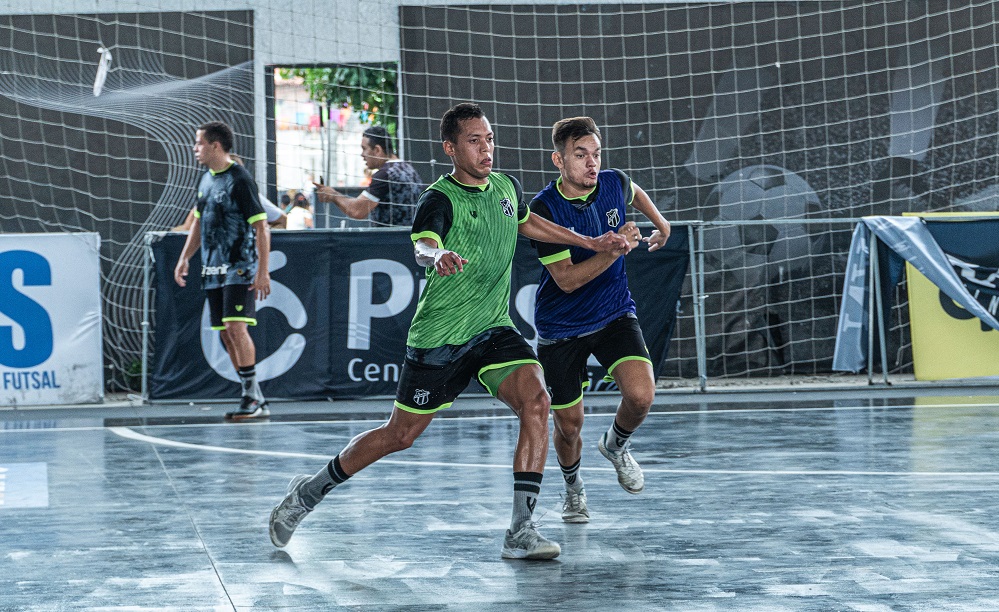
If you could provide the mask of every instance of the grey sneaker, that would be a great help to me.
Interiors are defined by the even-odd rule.
[[[309,480],[310,476],[302,474],[294,477],[289,483],[287,496],[270,512],[269,527],[270,538],[273,544],[278,547],[283,547],[287,545],[300,522],[312,511],[303,504],[299,494],[299,488],[302,483]]]
[[[588,523],[590,518],[587,507],[585,490],[581,489],[577,492],[570,490],[566,490],[563,505],[562,518],[565,523]]]
[[[534,523],[529,520],[521,524],[520,528],[515,532],[507,530],[502,551],[501,557],[505,559],[553,559],[559,556],[561,550],[559,544],[546,539],[538,532]]]
[[[598,442],[598,451],[612,463],[617,473],[619,484],[628,492],[634,494],[640,493],[644,488],[644,475],[641,468],[631,455],[629,448],[630,442],[626,443],[623,449],[617,452],[609,451],[606,447],[606,431]]]
[[[225,413],[224,418],[228,421],[232,421],[236,422],[243,421],[261,420],[266,419],[271,415],[266,401],[262,403],[255,399],[245,396],[241,400],[240,406],[237,410]]]

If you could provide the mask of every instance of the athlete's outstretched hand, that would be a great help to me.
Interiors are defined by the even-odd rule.
[[[670,235],[670,227],[667,222],[665,234],[658,229],[654,230],[651,236],[643,238],[642,241],[648,243],[648,249],[650,252],[655,251],[665,245]]]
[[[463,265],[469,262],[453,251],[442,250],[434,256],[434,266],[438,275],[443,276],[447,276],[458,273],[463,271]]]
[[[598,237],[590,239],[590,249],[597,252],[606,252],[621,251],[621,254],[627,254],[631,249],[631,240],[626,235],[614,232],[608,232]]]

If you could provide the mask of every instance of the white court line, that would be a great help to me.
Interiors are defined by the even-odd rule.
[[[887,411],[906,410],[918,408],[970,408],[999,407],[999,403],[966,404],[943,403],[939,404],[906,404],[879,406],[823,406],[792,408],[769,407],[765,408],[732,408],[724,409],[708,408],[688,410],[654,410],[649,412],[649,416],[699,416],[703,415],[781,412],[786,413],[868,411]],[[385,417],[374,419],[334,419],[282,421],[278,422],[244,423],[241,427],[258,426],[317,424],[384,424],[388,417],[387,413]],[[112,429],[104,426],[84,426],[58,427],[46,428],[0,429],[0,434],[60,432],[75,431],[94,431]],[[515,420],[517,415],[475,415],[450,417],[443,414],[439,420],[448,421],[506,420]],[[203,428],[233,425],[217,423],[181,423],[141,424],[145,428],[167,427],[176,428]],[[587,419],[615,417],[614,411],[604,413],[585,413]]]
[[[672,469],[649,467],[643,467],[643,472],[684,475],[749,475],[830,476],[882,476],[964,478],[999,478],[999,472],[924,472],[878,471],[822,470],[741,470],[719,469]],[[244,449],[181,442],[139,433],[125,427],[112,427],[108,430],[124,438],[158,445],[192,450],[279,457],[321,459],[327,461],[331,460],[333,456],[291,452]],[[378,463],[411,466],[476,468],[511,470],[511,465],[438,462],[428,461],[381,459]],[[583,471],[615,472],[611,467],[583,467]],[[558,467],[546,466],[547,471],[556,471]]]

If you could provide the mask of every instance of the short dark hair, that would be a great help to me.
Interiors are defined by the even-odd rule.
[[[563,119],[555,123],[552,130],[552,141],[556,152],[563,153],[568,144],[588,135],[593,135],[601,139],[600,132],[592,118],[588,117],[573,117]]]
[[[286,205],[290,204],[291,202],[291,197],[286,193],[281,196],[280,200],[281,204]]]
[[[371,147],[381,146],[386,155],[394,155],[394,149],[392,139],[387,130],[381,126],[373,126],[368,128],[363,132],[362,136],[368,140]]]
[[[467,120],[475,118],[481,118],[486,116],[478,104],[467,102],[457,104],[450,109],[443,115],[440,126],[441,137],[442,141],[446,141],[455,142],[461,132],[461,122]]]
[[[224,151],[228,153],[232,150],[234,143],[234,135],[232,129],[226,124],[222,122],[215,121],[202,124],[197,130],[203,131],[205,140],[210,143],[219,143]]]

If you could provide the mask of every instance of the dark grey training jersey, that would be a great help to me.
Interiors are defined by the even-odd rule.
[[[229,285],[251,285],[257,270],[256,233],[252,225],[256,221],[266,219],[266,214],[259,200],[257,187],[249,173],[243,166],[234,163],[218,174],[210,170],[203,175],[198,187],[195,216],[200,219],[202,272],[202,284],[204,289],[214,289]]]

